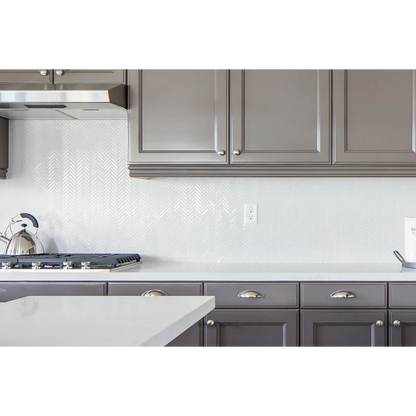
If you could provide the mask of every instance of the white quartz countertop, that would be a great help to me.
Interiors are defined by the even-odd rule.
[[[211,296],[174,296],[164,297],[110,296],[30,296],[0,304],[0,346],[163,346],[167,344],[215,308],[215,298]]]
[[[416,281],[416,269],[405,268],[397,261],[389,263],[219,263],[173,263],[145,262],[126,269],[107,272],[101,271],[49,270],[45,271],[41,270],[0,270],[0,281],[122,281],[270,281],[378,281]]]

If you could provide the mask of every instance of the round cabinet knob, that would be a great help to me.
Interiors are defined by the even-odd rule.
[[[48,74],[48,70],[41,70],[39,71],[42,76],[47,76]]]
[[[400,327],[401,323],[399,320],[394,320],[393,322],[393,326],[398,327]]]
[[[56,75],[60,76],[64,75],[64,71],[62,70],[56,70],[55,73]]]
[[[376,325],[380,327],[384,326],[384,322],[382,320],[378,320],[377,322],[376,320]]]
[[[240,155],[241,151],[238,149],[233,151],[233,155]]]
[[[208,320],[207,323],[208,326],[212,326],[216,323],[212,320]]]
[[[225,150],[218,150],[217,153],[218,155],[223,156],[225,155]]]

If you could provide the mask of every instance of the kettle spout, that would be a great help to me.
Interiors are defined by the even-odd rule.
[[[8,244],[10,243],[10,239],[5,236],[7,235],[0,233],[0,241],[5,243]]]

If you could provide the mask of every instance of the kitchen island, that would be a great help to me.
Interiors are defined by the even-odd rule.
[[[186,296],[158,297],[114,296],[110,297],[88,296],[29,296],[0,304],[0,346],[165,346],[216,307],[214,296]]]

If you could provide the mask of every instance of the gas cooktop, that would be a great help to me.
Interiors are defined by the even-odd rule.
[[[6,270],[73,270],[105,270],[120,269],[140,262],[141,258],[139,254],[116,254],[66,253],[45,253],[43,254],[19,255],[0,255],[1,269]]]

